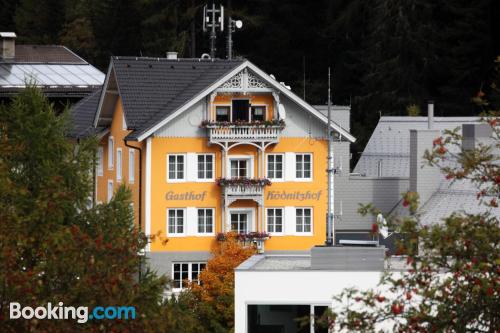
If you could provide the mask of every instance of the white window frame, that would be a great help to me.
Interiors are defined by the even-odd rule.
[[[231,173],[231,161],[234,160],[247,160],[247,168],[248,166],[247,174],[246,178],[253,178],[254,176],[254,156],[252,155],[229,155],[228,157],[227,170],[227,178],[232,178]]]
[[[196,166],[196,180],[199,182],[214,182],[215,180],[215,169],[216,171],[215,165],[216,161],[215,154],[213,153],[198,153],[200,154],[196,154],[196,161],[197,165]],[[212,177],[210,178],[199,178],[199,172],[198,157],[201,156],[205,156],[212,156]],[[205,173],[206,175],[206,171],[205,169]],[[206,161],[205,164],[206,166]]]
[[[283,153],[271,153],[266,155],[266,160],[265,158],[266,164],[266,177],[268,178],[274,182],[283,182],[284,180],[286,167],[285,166],[285,154]],[[281,173],[282,177],[280,178],[273,178],[269,177],[269,156],[281,156],[282,158],[282,166]]]
[[[166,211],[166,233],[167,237],[182,237],[186,235],[187,231],[187,222],[188,224],[187,217],[187,210],[186,208],[182,208],[169,207]],[[178,224],[176,220],[175,228],[176,232],[173,233],[169,232],[170,221],[169,220],[169,212],[172,210],[178,210],[183,211],[183,226],[182,228],[183,232],[181,233],[177,232],[177,231]],[[178,217],[176,213],[176,218]]]
[[[311,153],[295,153],[295,175],[295,180],[299,182],[308,182],[313,180],[313,174],[314,166],[313,159],[314,155]],[[299,155],[309,155],[310,157],[310,177],[308,178],[298,178],[297,175],[297,156]],[[305,171],[302,171],[302,175],[304,172]],[[304,162],[301,163],[304,164]]]
[[[127,130],[127,126],[124,112],[122,110],[122,130]]]
[[[104,162],[104,150],[102,146],[99,146],[97,152],[97,168],[96,166],[97,172],[97,176],[103,176],[103,172],[104,168],[103,164]]]
[[[121,182],[123,177],[123,153],[122,148],[117,148],[116,151],[116,178],[117,182]]]
[[[134,184],[135,180],[135,150],[130,148],[129,147],[128,153],[129,151],[128,166],[128,180],[129,184]]]
[[[314,211],[313,207],[294,207],[295,209],[295,213],[294,230],[293,230],[295,235],[305,236],[309,236],[313,235],[314,215]],[[311,213],[310,218],[311,219],[310,224],[310,231],[301,231],[303,232],[297,231],[297,220],[298,216],[297,211],[299,209],[303,209],[301,210],[309,209]]]
[[[167,182],[172,183],[186,182],[187,178],[187,169],[186,165],[187,159],[187,154],[183,153],[173,153],[171,154],[167,154],[166,161],[166,178]],[[175,178],[171,179],[170,176],[170,172],[169,157],[172,156],[183,156],[183,178],[181,179]],[[176,166],[177,164],[177,160],[176,162]]]
[[[179,281],[180,283],[180,287],[172,287],[173,291],[180,291],[185,288],[183,285],[183,281],[187,280],[191,282],[193,281],[193,266],[197,264],[199,269],[200,265],[205,265],[204,269],[206,269],[207,263],[202,261],[197,261],[195,262],[173,262],[172,265],[171,277],[173,282],[176,283],[175,276],[175,265],[181,265],[181,269],[182,269],[182,265],[186,265],[188,266],[187,275],[187,279],[186,279]],[[199,274],[200,274],[202,270],[198,270],[198,277],[196,280],[199,285]],[[182,272],[181,275],[182,277]]]
[[[107,202],[110,202],[114,194],[114,187],[113,180],[109,179],[108,178],[107,185]],[[110,185],[111,187],[111,192],[110,189]]]
[[[249,114],[249,118],[251,122],[255,121],[252,117],[252,107],[264,107],[264,114],[263,121],[265,121],[267,120],[268,106],[267,104],[254,104],[250,103]]]
[[[196,210],[196,234],[202,236],[211,236],[215,235],[215,217],[216,219],[215,213],[215,209],[213,208],[197,207]],[[199,227],[200,227],[199,223],[200,221],[199,210],[211,211],[212,213],[212,231],[210,232],[200,232]],[[205,215],[204,226],[204,230],[206,230],[206,213]]]
[[[111,135],[108,139],[108,170],[113,170],[114,166],[114,139]]]
[[[229,120],[227,121],[231,122],[232,120],[232,103],[230,104],[225,103],[223,104],[214,104],[214,121],[217,121],[217,107],[229,107],[229,114],[228,116]]]
[[[284,235],[285,225],[285,212],[284,207],[267,207],[265,210],[265,220],[266,230],[269,234],[273,235],[278,236]],[[273,211],[280,210],[281,212],[281,232],[271,231],[273,232],[269,231],[269,227],[268,218],[269,218],[268,211],[271,210],[275,210]],[[276,215],[274,215],[275,219],[274,220],[274,230],[276,230]]]
[[[255,208],[231,208],[227,210],[227,216],[226,220],[228,225],[227,226],[227,230],[230,231],[232,230],[231,225],[231,213],[246,213],[249,217],[247,223],[247,232],[252,232],[256,230],[256,225],[255,227],[256,221],[255,222],[256,217]]]

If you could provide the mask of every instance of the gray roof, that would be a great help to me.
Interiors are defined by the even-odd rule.
[[[311,255],[286,255],[264,254],[257,255],[254,255],[238,266],[235,270],[239,271],[307,271],[311,270]],[[386,270],[394,271],[398,271],[407,269],[406,258],[398,256],[387,257],[384,263]],[[330,271],[333,269],[319,269],[323,271]],[[359,271],[358,267],[357,269],[353,269],[353,271]]]
[[[378,161],[382,159],[382,177],[409,177],[410,129],[428,129],[427,117],[381,117],[360,158],[353,172],[358,173],[370,177],[378,177]],[[476,117],[435,117],[433,129],[443,130],[452,130],[458,127],[461,129],[462,124],[469,124],[480,123],[480,118]]]
[[[125,57],[112,57],[112,64],[119,92],[121,97],[127,125],[131,129],[135,130],[128,136],[128,139],[135,139],[186,103],[223,76],[244,62],[244,60],[217,60],[183,59],[171,60],[163,58]]]
[[[331,109],[332,113],[332,120],[341,126],[344,130],[350,131],[350,106],[332,105]],[[328,105],[313,105],[313,107],[327,117],[328,115]]]
[[[14,59],[0,59],[0,96],[10,96],[16,94],[21,90],[25,88],[27,82],[33,83],[40,87],[47,95],[52,97],[71,96],[78,97],[85,96],[101,86],[104,81],[105,75],[66,47],[57,45],[16,45],[16,53]]]
[[[353,172],[359,173],[368,177],[378,177],[378,161],[382,160],[382,177],[396,177],[409,178],[410,172],[410,129],[428,129],[427,117],[381,117]],[[466,212],[472,214],[485,212],[488,208],[480,204],[476,197],[478,190],[476,186],[468,181],[454,181],[446,180],[444,174],[437,189],[427,201],[423,203],[420,209],[422,224],[429,225],[441,223],[444,218],[449,216],[454,212]],[[460,133],[462,124],[481,124],[480,117],[434,117],[433,128],[443,131],[458,128]],[[392,213],[396,215],[406,215],[409,211],[402,206],[401,200]],[[492,209],[493,214],[500,217],[500,209]]]
[[[93,93],[86,97],[81,100],[71,108],[70,113],[71,127],[68,136],[77,139],[84,138],[97,133],[104,129],[100,128],[95,128],[93,125],[94,118],[101,93],[101,89],[96,89]]]

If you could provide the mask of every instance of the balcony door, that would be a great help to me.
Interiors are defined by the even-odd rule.
[[[233,99],[232,102],[232,121],[234,122],[239,121],[244,122],[248,122],[250,119],[250,101],[247,99]]]
[[[230,211],[230,215],[231,231],[233,231],[239,233],[247,233],[252,230],[251,229],[251,221],[252,215],[251,211]]]
[[[231,178],[242,178],[244,177],[249,178],[250,176],[249,164],[250,164],[248,159],[231,159],[230,162],[230,172]]]

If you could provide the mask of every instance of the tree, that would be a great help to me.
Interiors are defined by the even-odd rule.
[[[158,278],[148,270],[140,253],[148,241],[133,224],[133,214],[129,206],[130,194],[126,188],[120,188],[109,203],[90,208],[89,195],[92,190],[92,167],[95,162],[96,144],[95,140],[83,141],[78,145],[65,138],[68,128],[66,113],[58,117],[42,92],[34,87],[28,87],[9,103],[0,107],[0,324],[3,332],[88,332],[137,331],[146,332],[156,330],[150,324],[162,312],[161,301],[166,281]],[[23,306],[44,306],[48,303],[78,306],[135,306],[137,315],[136,320],[114,320],[90,321],[85,324],[79,324],[74,320],[9,320],[9,302],[18,302]],[[138,279],[140,267],[144,270]]]
[[[238,240],[238,236],[229,232],[223,240],[216,243],[212,251],[213,256],[207,263],[206,269],[200,273],[199,279],[201,284],[192,283],[189,289],[182,293],[182,299],[176,304],[187,309],[192,309],[193,320],[202,323],[203,330],[215,333],[224,332],[232,332],[234,325],[234,298],[235,276],[234,269],[245,260],[255,253],[254,246],[247,246]],[[188,332],[183,325],[179,332]],[[198,332],[196,329],[191,332]]]
[[[391,217],[389,223],[406,237],[399,245],[399,250],[407,255],[407,271],[402,273],[387,273],[376,290],[361,291],[353,289],[347,290],[335,298],[334,305],[335,312],[322,317],[323,322],[342,331],[378,331],[382,324],[391,326],[390,331],[408,332],[498,332],[500,325],[498,311],[500,305],[500,223],[498,214],[490,209],[497,208],[500,195],[500,154],[500,111],[484,100],[484,93],[480,91],[475,99],[484,107],[483,117],[492,130],[491,138],[473,148],[462,149],[462,137],[456,130],[445,132],[445,136],[436,138],[433,149],[425,154],[428,165],[440,168],[446,178],[452,181],[467,181],[476,185],[478,204],[483,207],[480,213],[456,212],[445,218],[442,224],[428,226],[419,224],[418,193],[410,192],[403,195],[403,206],[408,207],[409,215],[405,217]],[[372,205],[361,207],[361,213],[380,213]],[[493,85],[492,90],[497,91],[497,86]]]

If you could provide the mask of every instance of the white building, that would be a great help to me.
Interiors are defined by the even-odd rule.
[[[299,325],[296,318],[305,318],[311,315],[320,316],[326,308],[332,306],[334,296],[339,294],[346,288],[354,287],[364,290],[377,287],[383,273],[388,270],[396,271],[404,268],[405,259],[396,257],[384,262],[384,247],[349,247],[316,247],[312,249],[310,255],[254,255],[235,269],[235,333],[273,332],[294,333],[312,333],[327,332],[327,328],[314,328],[314,317],[307,326]]]

